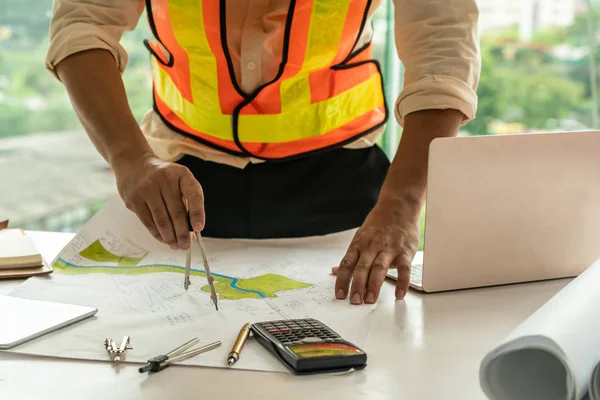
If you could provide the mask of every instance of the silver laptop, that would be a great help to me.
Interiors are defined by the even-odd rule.
[[[414,257],[411,275],[411,287],[426,292],[434,292],[577,276],[600,257],[600,131],[571,132],[444,138],[434,140],[430,147],[425,229],[424,234],[424,252]],[[396,280],[397,270],[389,270],[388,276]]]

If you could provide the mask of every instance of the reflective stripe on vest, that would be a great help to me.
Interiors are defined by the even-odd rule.
[[[250,94],[245,94],[236,82],[232,64],[226,44],[225,0],[147,0],[149,15],[154,34],[160,44],[145,42],[154,55],[152,63],[155,109],[170,127],[204,143],[231,153],[267,159],[288,158],[344,144],[383,125],[387,117],[379,66],[371,58],[371,44],[367,45],[356,54],[352,53],[363,28],[371,0],[291,0],[283,42],[282,62],[276,77]]]

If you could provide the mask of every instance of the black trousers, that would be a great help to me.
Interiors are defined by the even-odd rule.
[[[359,227],[375,204],[390,164],[386,156],[378,146],[365,149],[339,149],[290,161],[279,161],[251,164],[241,169],[207,161],[188,155],[177,161],[189,169],[202,185],[205,196],[206,226],[202,234],[208,237],[231,238],[278,238],[320,235]]]

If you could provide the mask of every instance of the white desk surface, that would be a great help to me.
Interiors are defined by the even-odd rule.
[[[373,317],[365,348],[368,354],[368,365],[365,370],[341,376],[317,376],[301,377],[285,374],[174,366],[151,376],[139,373],[136,365],[123,365],[117,370],[108,362],[69,361],[52,358],[16,355],[0,352],[0,399],[22,400],[29,399],[208,399],[351,399],[427,399],[485,399],[478,382],[479,364],[484,354],[515,327],[570,281],[569,279],[435,294],[421,294],[411,290],[404,301],[395,301],[392,282],[385,282],[382,295]],[[73,235],[68,234],[31,232],[46,259],[50,262]],[[22,282],[18,280],[0,281],[0,293],[6,294]]]

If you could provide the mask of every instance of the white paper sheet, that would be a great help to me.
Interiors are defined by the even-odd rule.
[[[571,282],[518,327],[497,347],[485,356],[480,366],[480,383],[486,395],[492,400],[579,400],[586,394],[593,370],[600,354],[600,259]]]
[[[12,296],[94,306],[99,309],[96,317],[14,348],[14,352],[60,357],[96,360],[109,360],[103,345],[105,337],[113,337],[117,342],[125,335],[130,335],[132,348],[125,359],[130,362],[144,362],[154,356],[167,352],[194,337],[201,337],[201,344],[220,340],[222,347],[183,362],[190,365],[226,367],[226,358],[243,323],[278,319],[311,317],[320,320],[359,347],[364,345],[374,305],[352,306],[346,301],[335,300],[333,286],[336,278],[329,272],[342,258],[352,237],[352,232],[309,238],[273,240],[242,240],[204,239],[216,288],[220,298],[218,313],[211,301],[199,250],[194,246],[190,291],[186,293],[183,287],[184,251],[173,251],[150,236],[134,214],[127,210],[116,197],[91,219],[54,261],[55,272],[49,276],[31,278],[12,292]],[[282,365],[254,340],[250,340],[235,368],[269,371],[286,371]]]

